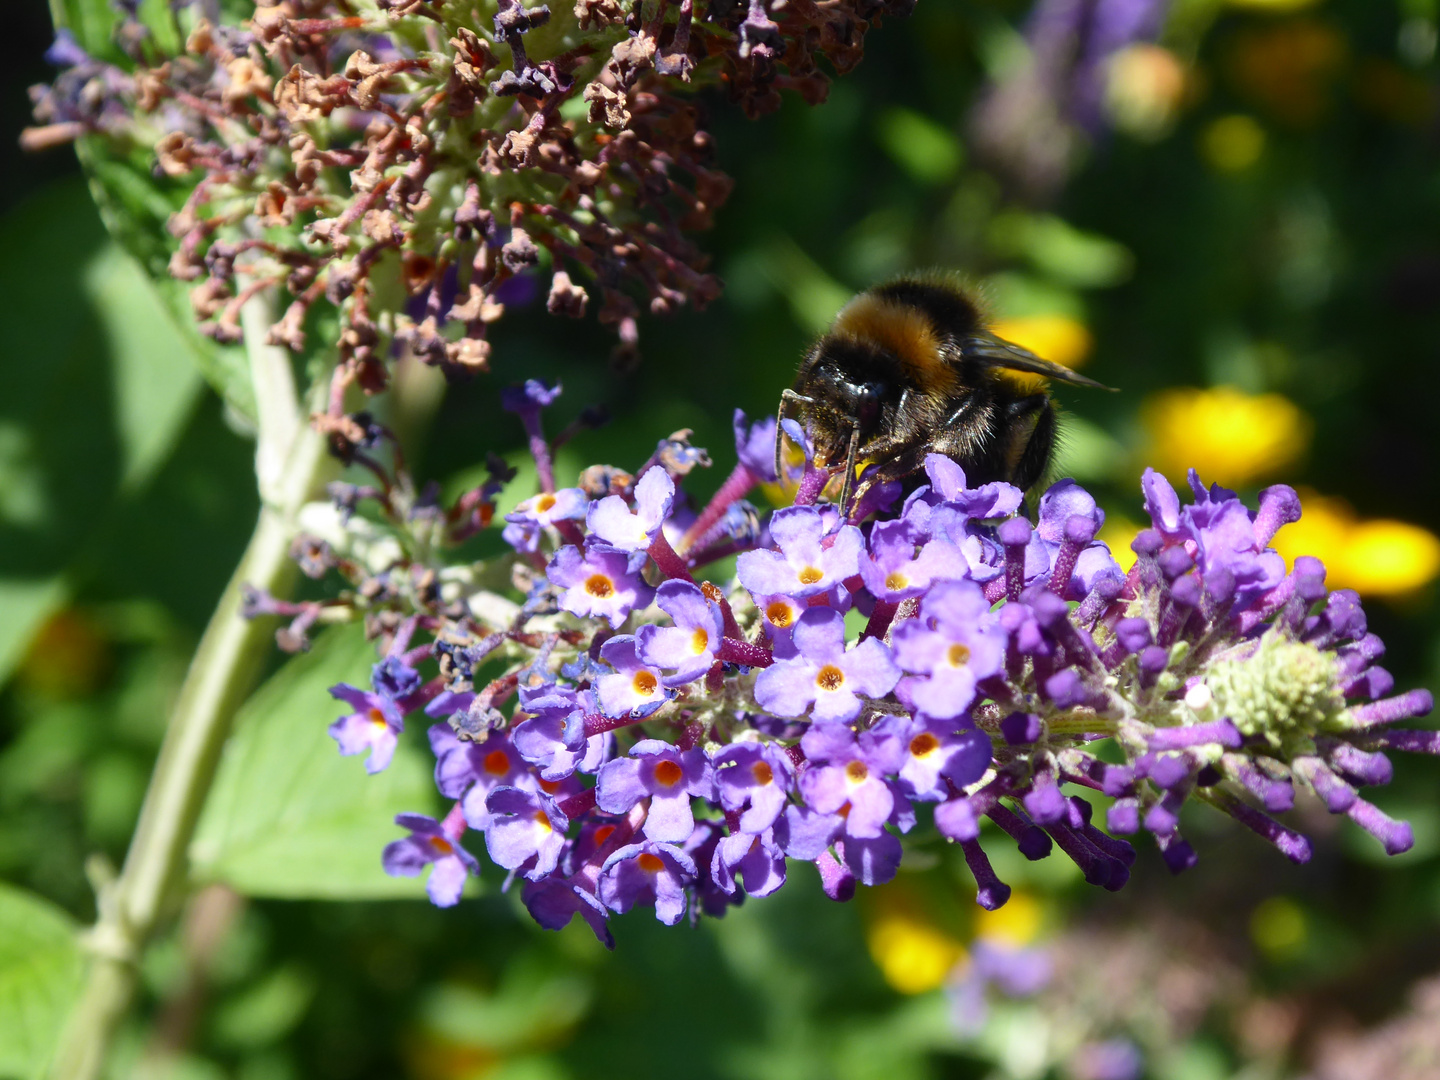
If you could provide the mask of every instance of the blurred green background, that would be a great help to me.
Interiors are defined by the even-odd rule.
[[[709,310],[642,324],[643,365],[629,376],[611,372],[605,332],[516,307],[494,328],[495,374],[439,396],[426,371],[407,380],[396,409],[420,478],[445,481],[522,441],[495,388],[531,376],[565,382],[556,427],[593,402],[608,405],[614,422],[571,443],[561,471],[600,460],[634,468],[669,431],[689,426],[718,464],[690,484],[703,497],[731,462],[730,410],[770,411],[804,347],[851,293],[892,273],[937,265],[965,270],[985,290],[1003,332],[1122,391],[1112,395],[1059,390],[1068,419],[1060,466],[1099,495],[1121,549],[1139,517],[1138,473],[1149,462],[1182,479],[1185,464],[1249,494],[1277,479],[1314,491],[1287,554],[1321,554],[1336,584],[1360,588],[1400,688],[1440,683],[1437,365],[1440,360],[1440,100],[1434,0],[1176,0],[1157,40],[1116,57],[1105,72],[1100,130],[1087,134],[1051,115],[1008,127],[997,102],[1026,101],[1025,0],[920,0],[914,15],[871,32],[863,64],[814,109],[789,96],[779,114],[747,122],[718,94],[701,94],[734,195],[703,238],[727,291]],[[360,762],[336,758],[322,730],[334,714],[322,686],[363,663],[363,647],[337,639],[265,691],[317,759],[308,779],[329,803],[303,812],[292,841],[320,846],[363,819],[375,845],[349,853],[350,869],[319,860],[303,895],[324,895],[328,874],[353,873],[378,900],[274,899],[288,804],[261,773],[222,775],[226,809],[206,820],[196,860],[215,884],[196,894],[144,964],[145,999],[124,1040],[115,1075],[245,1078],[882,1077],[1094,1077],[1107,1040],[1139,1048],[1147,1077],[1440,1076],[1440,764],[1404,759],[1376,802],[1415,823],[1416,849],[1392,860],[1359,831],[1302,805],[1296,819],[1319,840],[1313,864],[1299,869],[1200,807],[1187,824],[1202,864],[1174,881],[1147,845],[1123,895],[1094,895],[1060,856],[1032,865],[989,845],[1017,897],[999,916],[977,915],[969,876],[943,845],[918,843],[897,883],[841,907],[825,901],[808,867],[782,893],[696,927],[662,928],[644,911],[615,919],[619,949],[607,955],[580,926],[555,935],[535,928],[487,869],[487,893],[446,912],[423,903],[420,883],[377,876],[394,808],[426,808],[421,724],[387,788],[365,790]],[[78,970],[68,928],[94,920],[92,879],[122,859],[172,696],[257,512],[249,447],[195,371],[192,338],[174,326],[141,270],[107,238],[70,150],[24,158],[14,145],[51,31],[43,3],[9,6],[0,177],[0,863],[0,906],[22,911],[32,937],[0,944],[0,1076],[32,1076],[47,1018],[5,1019],[16,964],[42,965],[61,994]],[[976,937],[1047,947],[1057,966],[1051,989],[1033,1002],[996,1002],[979,1033],[961,1034],[940,984]]]

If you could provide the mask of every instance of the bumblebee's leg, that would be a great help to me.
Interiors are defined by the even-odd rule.
[[[849,509],[849,497],[854,481],[854,475],[860,431],[858,425],[852,425],[848,443],[848,447],[844,466],[845,470],[839,504],[842,516],[848,517]]]
[[[788,388],[782,391],[781,399],[777,411],[777,416],[774,449],[774,466],[777,480],[783,480],[782,463],[782,451],[784,436],[782,424],[789,410],[789,405],[793,401],[808,405],[814,405],[814,399],[797,393],[792,389]]]
[[[1046,394],[1036,394],[1010,403],[1006,407],[1005,441],[1000,448],[1008,481],[1026,491],[1041,479],[1049,467],[1056,440],[1056,413],[1051,399]]]
[[[857,505],[871,488],[880,483],[902,480],[920,471],[923,467],[926,456],[933,451],[929,443],[903,445],[896,454],[887,461],[878,464],[860,481],[853,496],[852,505]],[[845,511],[848,517],[849,506]]]

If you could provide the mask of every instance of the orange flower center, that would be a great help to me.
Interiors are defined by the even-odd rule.
[[[971,656],[970,650],[967,646],[961,643],[954,643],[947,649],[946,658],[951,666],[958,667],[963,666]]]
[[[845,770],[846,778],[853,784],[858,784],[863,782],[868,779],[868,767],[861,761],[857,760],[853,760],[846,765]]]
[[[547,833],[553,831],[553,827],[550,822],[547,815],[542,811],[536,811],[533,816],[536,823]]]
[[[798,572],[798,579],[801,584],[808,585],[814,584],[822,580],[824,575],[822,570],[813,566],[808,566]]]
[[[845,681],[844,673],[837,666],[827,664],[818,671],[815,679],[817,686],[826,691],[837,691],[842,687]]]
[[[593,840],[597,847],[603,845],[610,837],[614,833],[616,826],[607,824],[601,826],[596,829],[593,835]]]
[[[752,765],[751,769],[752,775],[757,783],[761,785],[769,785],[773,780],[773,772],[769,765],[763,761],[758,761]]]
[[[909,579],[903,574],[897,571],[892,571],[885,579],[884,583],[887,589],[894,591],[899,591],[905,589],[909,583]]]
[[[637,858],[637,862],[641,869],[651,874],[656,874],[660,872],[664,869],[664,863],[659,857],[650,853],[646,852],[641,854]]]
[[[939,741],[933,734],[926,732],[915,736],[910,743],[910,753],[917,757],[924,757],[934,752],[939,746]]]
[[[488,774],[495,776],[505,775],[510,770],[510,759],[505,751],[497,749],[487,754],[484,760],[483,767]]]
[[[771,624],[782,629],[788,627],[793,620],[793,609],[787,602],[777,600],[768,605],[765,612],[766,617]]]
[[[662,760],[655,766],[654,775],[657,782],[667,788],[674,786],[683,779],[683,770],[679,764],[670,760]]]
[[[437,836],[432,836],[427,838],[429,843],[433,849],[443,855],[450,855],[454,853],[454,848],[452,844],[444,838]]]
[[[382,711],[378,708],[372,707],[367,712],[367,717],[372,724],[378,727],[383,728],[387,726],[387,721]]]
[[[549,510],[556,504],[557,500],[553,494],[545,493],[536,500],[535,509],[537,513],[543,513]]]
[[[692,650],[695,655],[701,655],[707,650],[709,641],[708,632],[702,628],[697,628],[692,635],[691,644]]]
[[[601,599],[610,597],[615,591],[613,581],[604,574],[597,573],[591,575],[585,582],[584,588],[589,595]]]
[[[654,674],[647,670],[636,671],[632,679],[632,685],[636,693],[645,696],[653,695],[659,683]]]

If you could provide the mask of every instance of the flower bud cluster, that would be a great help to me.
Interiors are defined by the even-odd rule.
[[[640,308],[658,315],[715,298],[719,285],[686,233],[707,227],[733,184],[710,164],[713,143],[697,108],[677,92],[685,82],[722,80],[751,114],[776,108],[783,87],[820,102],[828,85],[818,60],[843,73],[859,61],[866,27],[882,12],[906,12],[911,0],[712,3],[700,14],[688,0],[625,7],[612,0],[582,0],[555,10],[508,0],[374,0],[356,5],[325,0],[278,0],[235,24],[213,24],[192,8],[176,16],[184,47],[168,56],[131,11],[119,28],[132,71],[96,61],[64,30],[50,56],[66,69],[52,88],[35,88],[38,121],[24,140],[35,149],[89,133],[154,152],[156,174],[175,183],[184,203],[171,218],[171,277],[193,283],[190,300],[203,331],[223,343],[241,340],[242,310],[254,296],[286,295],[288,306],[268,330],[269,341],[301,352],[316,331],[340,344],[329,422],[343,428],[342,391],[352,383],[379,391],[395,342],[454,378],[488,369],[487,327],[530,290],[524,280],[549,272],[548,310],[577,318],[592,308],[619,337],[617,360],[634,359]]]
[[[713,501],[696,512],[683,491],[686,473],[709,457],[673,435],[634,473],[596,466],[575,487],[557,488],[540,414],[557,392],[534,381],[506,398],[529,432],[543,490],[504,517],[516,596],[494,592],[495,567],[445,564],[440,543],[490,524],[503,472],[446,511],[410,495],[404,481],[336,492],[345,514],[361,494],[377,500],[384,523],[351,517],[350,539],[307,540],[301,559],[342,571],[356,587],[333,603],[283,607],[254,597],[253,608],[295,615],[286,633],[298,641],[310,624],[364,612],[384,649],[369,690],[342,685],[331,692],[352,710],[331,727],[343,754],[367,753],[371,772],[384,767],[411,712],[429,715],[438,789],[454,806],[442,822],[405,815],[412,836],[388,847],[384,863],[395,874],[435,864],[428,887],[437,904],[455,903],[475,859],[460,844],[466,829],[482,832],[489,859],[523,881],[522,898],[541,925],[558,929],[578,913],[608,942],[607,915],[646,905],[667,923],[776,891],[795,860],[814,863],[831,898],[893,878],[902,859],[902,837],[923,821],[963,849],[982,906],[998,907],[1009,897],[980,843],[985,818],[1036,860],[1059,848],[1095,886],[1120,888],[1136,856],[1122,836],[1147,831],[1176,872],[1197,858],[1178,830],[1181,807],[1193,798],[1219,808],[1302,862],[1310,842],[1277,819],[1303,789],[1377,836],[1391,854],[1411,846],[1409,826],[1389,819],[1357,790],[1389,780],[1388,748],[1437,752],[1436,734],[1391,727],[1430,708],[1427,691],[1396,694],[1354,593],[1326,591],[1319,562],[1303,558],[1290,570],[1268,543],[1301,509],[1290,488],[1267,488],[1254,512],[1230,492],[1192,480],[1189,506],[1153,471],[1142,482],[1153,525],[1135,538],[1135,565],[1123,573],[1097,535],[1105,514],[1073,480],[1055,483],[1026,517],[1021,490],[1000,482],[971,487],[955,461],[932,454],[916,491],[881,485],[848,515],[820,498],[832,474],[805,463],[794,504],[762,518],[741,499],[755,484],[773,481],[774,422],[735,422],[738,464]],[[704,581],[703,568],[737,551],[735,581]]]

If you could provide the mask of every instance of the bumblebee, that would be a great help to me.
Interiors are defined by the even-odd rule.
[[[796,413],[814,441],[814,464],[822,468],[844,467],[840,506],[848,514],[857,461],[873,463],[854,492],[856,501],[874,484],[908,479],[921,470],[927,454],[942,453],[962,466],[971,485],[1003,480],[1027,490],[1047,472],[1056,441],[1056,410],[1047,392],[1028,392],[1004,372],[1027,372],[1081,386],[1109,389],[988,332],[979,306],[965,288],[947,276],[901,278],[860,293],[841,310],[830,329],[806,353],[793,386],[783,392],[777,419]],[[777,423],[775,451],[778,475],[784,434]]]

